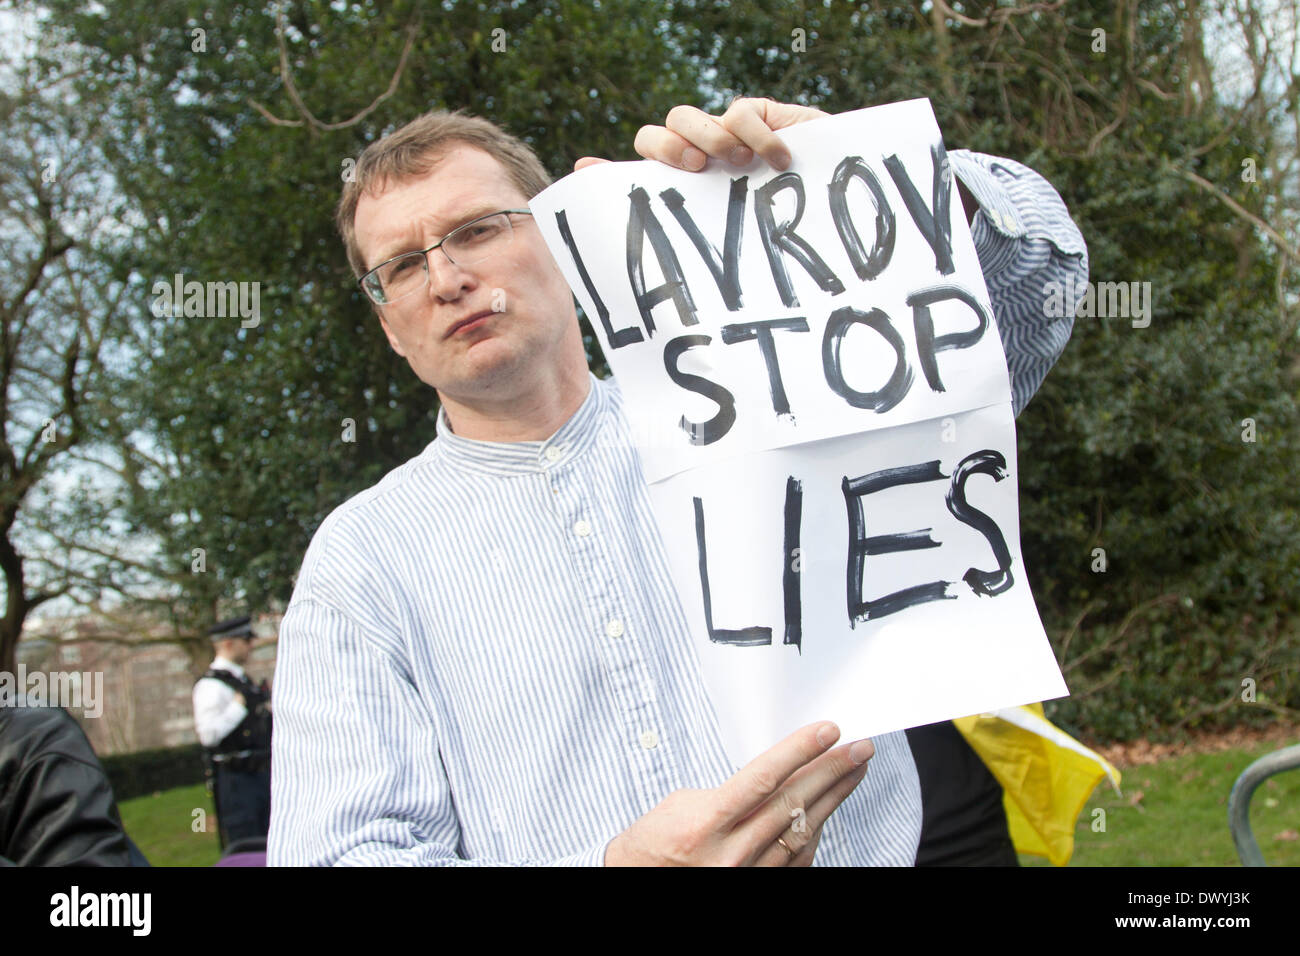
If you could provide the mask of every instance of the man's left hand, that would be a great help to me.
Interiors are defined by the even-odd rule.
[[[815,108],[780,103],[764,98],[741,98],[734,101],[721,117],[714,117],[695,107],[683,105],[675,107],[668,113],[664,126],[644,126],[638,132],[633,146],[640,155],[686,171],[700,171],[706,167],[709,157],[738,166],[748,165],[755,153],[778,170],[785,170],[790,165],[790,153],[774,131],[830,115]],[[585,156],[575,163],[575,171],[607,160]]]

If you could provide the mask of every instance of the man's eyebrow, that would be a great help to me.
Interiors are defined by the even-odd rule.
[[[491,202],[474,204],[467,212],[457,219],[456,224],[439,238],[443,238],[452,231],[478,218],[500,211],[503,208]],[[412,243],[402,240],[397,240],[380,246],[383,251],[375,260],[375,266],[405,253],[419,251],[418,247]]]

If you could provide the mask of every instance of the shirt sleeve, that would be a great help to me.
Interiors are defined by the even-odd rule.
[[[248,713],[247,708],[238,702],[236,692],[227,684],[212,678],[203,678],[196,683],[193,692],[196,734],[204,747],[213,747],[234,730]]]
[[[953,150],[948,154],[954,173],[980,206],[971,224],[972,236],[986,282],[1007,361],[1015,415],[1019,415],[1064,350],[1072,330],[1075,309],[1088,281],[1088,255],[1085,241],[1056,190],[1041,175],[1015,161],[966,150]],[[1053,308],[1063,290],[1068,290],[1065,308]]]
[[[456,854],[461,836],[453,796],[439,755],[439,719],[419,693],[401,659],[346,614],[312,599],[292,603],[281,625],[277,663],[276,724],[272,747],[272,816],[268,842],[268,865],[557,866],[602,866],[607,841],[562,858],[550,860],[463,859]]]

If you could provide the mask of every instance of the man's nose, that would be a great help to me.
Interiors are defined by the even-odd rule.
[[[472,273],[451,261],[442,249],[437,248],[426,255],[430,291],[442,301],[454,301],[465,291],[473,288],[475,279]]]

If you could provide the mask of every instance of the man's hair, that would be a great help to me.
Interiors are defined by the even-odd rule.
[[[419,117],[367,147],[356,162],[353,179],[345,183],[336,212],[336,224],[344,242],[349,263],[357,277],[366,272],[366,267],[357,244],[354,223],[357,205],[363,193],[374,195],[392,184],[427,174],[444,153],[456,145],[467,145],[483,150],[500,163],[511,181],[529,200],[551,184],[551,178],[531,148],[490,121],[458,111],[432,111]]]

